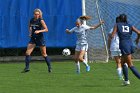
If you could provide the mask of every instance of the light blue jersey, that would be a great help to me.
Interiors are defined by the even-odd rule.
[[[82,45],[87,44],[87,30],[88,30],[92,27],[85,25],[81,25],[80,27],[76,27],[72,28],[69,32],[75,32],[77,37],[77,41],[76,44],[78,45]]]

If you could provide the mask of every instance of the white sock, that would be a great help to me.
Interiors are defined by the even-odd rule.
[[[128,67],[127,63],[123,64],[127,66],[128,69]]]
[[[79,60],[76,64],[76,67],[77,71],[80,71],[80,64]]]
[[[117,73],[119,77],[122,77],[122,68],[117,68]]]
[[[87,52],[85,52],[84,59],[87,63],[88,61],[88,57]]]
[[[83,62],[85,66],[89,66],[87,62],[87,61],[84,60]]]

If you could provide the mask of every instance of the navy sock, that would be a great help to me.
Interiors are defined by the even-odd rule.
[[[134,75],[139,79],[140,79],[140,75],[136,68],[133,66],[130,67],[130,68]]]
[[[128,69],[126,65],[125,64],[122,66],[124,77],[125,81],[128,81]]]
[[[46,62],[49,69],[51,69],[51,62],[48,56],[47,56],[45,57],[44,57]]]
[[[28,69],[29,69],[29,65],[30,61],[31,60],[30,55],[26,55],[25,60],[25,68]]]

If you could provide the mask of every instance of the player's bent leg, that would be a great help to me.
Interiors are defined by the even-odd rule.
[[[46,50],[46,46],[40,46],[40,48],[42,55],[44,58],[48,67],[48,72],[52,72],[51,61],[50,59],[47,55]]]
[[[90,67],[84,59],[84,56],[86,51],[85,50],[81,50],[79,56],[79,61],[84,63],[86,67],[86,70],[87,72],[90,71]]]
[[[25,60],[25,65],[24,72],[26,72],[30,71],[29,67],[30,59],[31,61],[30,55],[35,47],[35,44],[31,44],[29,43],[27,47]]]

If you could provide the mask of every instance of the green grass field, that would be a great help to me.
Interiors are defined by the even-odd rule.
[[[129,80],[131,81],[131,85],[127,86],[123,86],[121,85],[122,81],[119,80],[116,73],[115,63],[114,62],[104,63],[90,63],[91,68],[91,72],[86,72],[83,64],[81,64],[81,74],[76,74],[75,71],[75,65],[73,62],[67,61],[69,62],[53,62],[52,64],[53,68],[53,72],[48,74],[47,69],[45,62],[32,62],[30,65],[31,71],[27,73],[21,73],[24,67],[24,63],[1,63],[0,66],[0,93],[139,93],[140,91],[140,81],[132,74],[130,70],[129,71]],[[140,71],[140,62],[136,62],[134,63],[138,70]]]

